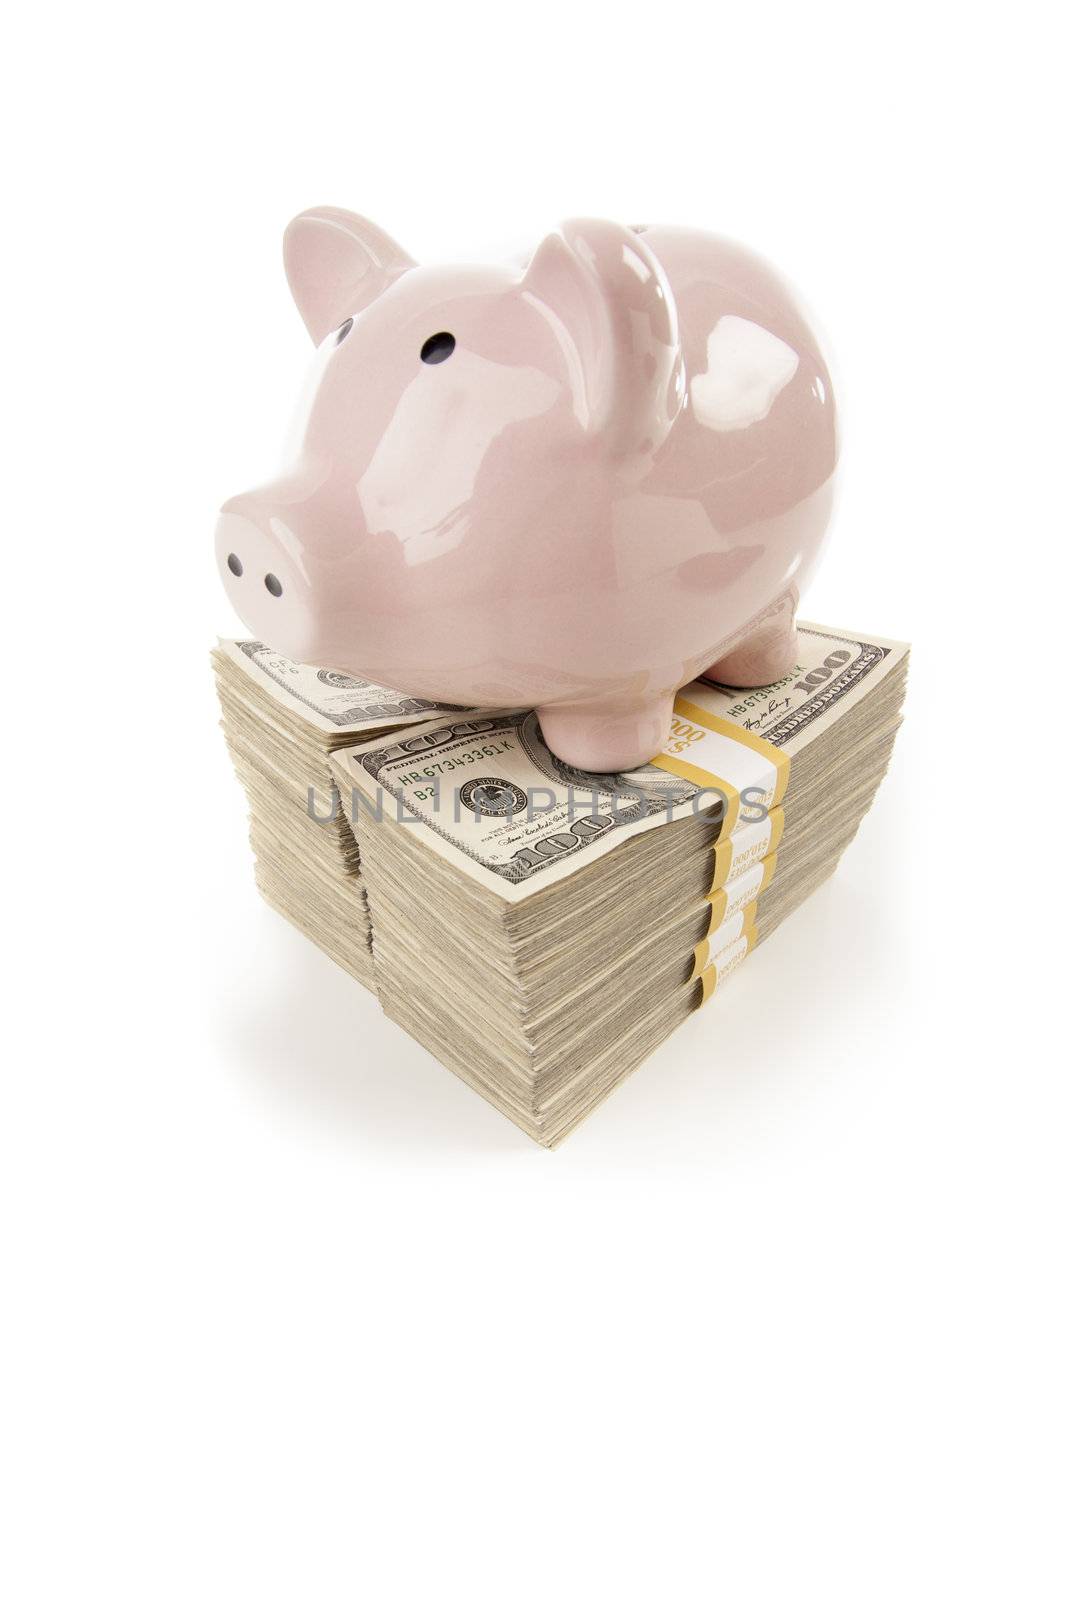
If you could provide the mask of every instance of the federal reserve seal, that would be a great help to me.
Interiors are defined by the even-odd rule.
[[[459,790],[459,798],[463,805],[476,813],[489,816],[514,815],[526,808],[528,802],[525,792],[518,786],[506,780],[497,778],[483,778],[469,781]]]
[[[316,676],[319,682],[330,688],[361,688],[361,681],[333,670],[323,669],[316,672]]]

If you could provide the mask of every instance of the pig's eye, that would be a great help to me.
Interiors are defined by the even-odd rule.
[[[353,326],[354,319],[350,317],[338,328],[335,337],[335,345],[339,345],[347,336]]]
[[[428,338],[422,347],[420,357],[423,362],[429,364],[437,364],[444,361],[453,353],[456,343],[454,336],[450,332],[441,331]]]

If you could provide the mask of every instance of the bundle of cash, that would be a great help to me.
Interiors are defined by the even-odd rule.
[[[796,668],[771,688],[744,691],[699,681],[677,695],[670,744],[648,767],[623,775],[592,774],[568,767],[548,751],[532,711],[455,713],[336,751],[328,759],[358,850],[372,923],[376,985],[386,1012],[539,1143],[554,1146],[671,1032],[833,871],[884,775],[901,715],[908,650],[898,643],[802,624]]]
[[[266,899],[347,971],[378,992],[386,1012],[539,1143],[555,1145],[674,1029],[832,872],[884,776],[900,715],[909,652],[903,644],[802,624],[797,666],[786,679],[763,690],[737,690],[700,680],[677,695],[670,744],[648,767],[621,775],[594,774],[567,767],[548,751],[532,711],[469,711],[418,700],[352,678],[292,663],[254,641],[223,641],[213,657],[228,747],[249,799],[257,882]]]
[[[370,915],[360,874],[358,849],[334,789],[329,757],[334,752],[449,709],[440,704],[409,698],[344,675],[293,663],[257,641],[222,640],[212,656],[227,746],[250,805],[250,837],[255,857],[256,881],[265,899],[360,982],[374,989]]]

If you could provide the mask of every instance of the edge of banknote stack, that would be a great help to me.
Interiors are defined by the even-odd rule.
[[[547,750],[532,711],[442,711],[339,676],[295,667],[257,646],[224,644],[214,656],[228,742],[250,800],[258,882],[266,898],[352,974],[376,989],[386,1013],[540,1144],[554,1146],[728,977],[835,868],[883,778],[901,716],[909,647],[882,639],[802,623],[798,666],[790,677],[764,690],[731,690],[701,680],[678,693],[669,745],[650,765],[633,773],[601,776],[566,767]]]
[[[220,640],[211,657],[229,754],[248,799],[256,881],[263,898],[359,982],[376,992],[371,943],[371,920],[360,872],[358,847],[339,803],[328,758],[340,749],[378,737],[383,732],[439,714],[445,706],[405,696],[336,673],[295,664],[258,641]]]

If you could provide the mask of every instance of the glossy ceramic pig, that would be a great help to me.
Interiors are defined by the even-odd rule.
[[[788,288],[766,264],[738,245],[688,229],[576,219],[543,240],[526,266],[418,266],[372,223],[326,207],[297,216],[284,237],[290,287],[319,353],[299,458],[277,482],[227,502],[216,535],[220,569],[235,608],[255,635],[288,656],[432,699],[473,706],[535,706],[551,751],[576,767],[605,771],[638,766],[666,744],[674,690],[701,673],[741,687],[772,683],[793,665],[795,604],[827,528],[837,450],[834,400],[824,359]]]

